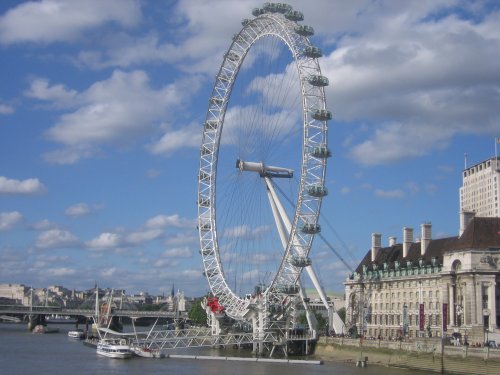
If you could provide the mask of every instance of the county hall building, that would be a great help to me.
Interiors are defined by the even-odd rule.
[[[495,157],[465,169],[463,175],[463,185],[460,190],[460,230],[458,236],[433,239],[431,223],[423,223],[417,237],[412,228],[403,228],[403,241],[399,243],[395,237],[389,237],[388,246],[382,247],[382,236],[377,233],[372,234],[371,247],[356,269],[345,282],[346,300],[346,326],[351,330],[369,337],[397,338],[423,336],[427,337],[458,336],[471,342],[483,342],[493,337],[500,337],[500,220],[498,206],[500,199],[500,158]]]

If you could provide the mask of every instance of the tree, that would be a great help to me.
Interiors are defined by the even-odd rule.
[[[328,323],[326,319],[319,312],[315,311],[313,311],[317,321],[317,330],[320,331],[326,329],[327,323]],[[305,313],[304,313],[299,316],[298,321],[299,324],[307,324],[307,318]]]
[[[345,323],[346,317],[346,309],[347,308],[344,307],[340,308],[337,312],[337,313],[344,323]]]
[[[189,311],[188,314],[189,319],[195,324],[198,325],[206,325],[207,321],[207,316],[206,312],[202,306],[201,305],[201,299],[194,302]]]

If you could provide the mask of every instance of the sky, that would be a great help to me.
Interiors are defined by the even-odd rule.
[[[202,273],[197,226],[197,174],[203,125],[214,80],[234,34],[240,32],[242,19],[252,17],[252,8],[263,6],[261,1],[200,0],[158,1],[134,0],[65,0],[15,1],[5,0],[0,3],[0,283],[19,283],[40,287],[59,285],[82,290],[98,286],[155,294],[169,293],[173,285],[190,297],[203,295],[210,289]],[[329,146],[333,155],[328,161],[326,182],[329,192],[322,205],[322,234],[344,262],[323,242],[315,239],[310,258],[325,289],[341,293],[349,271],[346,262],[353,268],[370,248],[372,232],[382,233],[383,247],[393,235],[401,242],[403,227],[413,227],[418,238],[421,223],[431,222],[433,239],[459,235],[459,190],[463,168],[495,155],[494,141],[500,134],[500,4],[496,1],[429,0],[408,2],[375,0],[367,1],[298,0],[289,2],[316,31],[310,42],[322,49],[321,70],[331,83],[326,88],[327,107],[334,113],[329,124]]]

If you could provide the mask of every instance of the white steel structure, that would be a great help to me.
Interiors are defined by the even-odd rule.
[[[326,305],[327,300],[312,269],[309,254],[314,235],[320,231],[318,220],[322,198],[328,193],[324,185],[326,161],[330,154],[327,145],[327,123],[333,115],[326,109],[324,88],[329,80],[322,75],[318,61],[321,51],[310,43],[309,38],[314,32],[311,27],[297,24],[304,19],[302,13],[283,3],[267,3],[253,11],[254,18],[244,20],[242,30],[235,35],[216,77],[204,125],[198,176],[198,227],[204,271],[212,292],[219,300],[229,318],[251,322],[257,339],[270,329],[287,329],[293,326],[295,304],[305,300],[300,281],[301,270],[305,267]],[[285,208],[278,197],[277,192],[287,191],[287,196],[293,196],[291,208]],[[259,269],[258,264],[268,267]],[[312,317],[308,314],[310,325]]]

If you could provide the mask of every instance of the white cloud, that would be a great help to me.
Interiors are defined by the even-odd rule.
[[[149,32],[145,35],[131,36],[120,34],[105,39],[102,43],[106,45],[104,51],[97,49],[89,49],[81,52],[77,57],[77,62],[98,70],[107,67],[127,67],[145,63],[156,62],[175,64],[177,68],[190,73],[213,73],[221,63],[223,53],[227,48],[230,41],[228,37],[241,27],[241,21],[256,4],[250,0],[243,1],[241,0],[236,2],[220,1],[195,2],[191,1],[179,1],[173,9],[171,23],[166,26],[175,29],[174,42],[163,42],[158,34]]]
[[[171,258],[163,258],[155,261],[153,264],[156,267],[173,267],[178,265],[180,263],[176,260]]]
[[[35,242],[35,247],[44,249],[51,248],[58,248],[75,247],[79,246],[79,242],[78,238],[68,231],[60,229],[51,229],[42,232],[39,234]]]
[[[341,194],[346,195],[350,193],[351,191],[352,190],[348,187],[342,187],[340,191]]]
[[[23,218],[22,214],[17,211],[12,211],[14,212],[0,212],[0,231],[5,231],[13,229],[15,226],[21,222]]]
[[[88,215],[102,208],[102,205],[98,204],[88,205],[90,204],[85,203],[81,202],[83,203],[78,203],[73,205],[69,207],[65,210],[65,214],[68,216],[76,217]]]
[[[90,207],[85,203],[79,203],[69,207],[65,210],[65,214],[69,216],[77,217],[78,216],[83,216],[89,214],[91,211]]]
[[[130,234],[126,236],[125,240],[127,244],[134,245],[140,244],[146,242],[153,240],[159,237],[163,234],[163,230],[159,229],[151,229],[149,230],[137,231]]]
[[[56,125],[48,131],[48,137],[53,140],[69,146],[84,144],[104,143],[111,142],[148,132],[149,123],[163,113],[167,99],[174,103],[178,101],[173,97],[175,93],[173,88],[157,91],[152,90],[149,86],[149,79],[146,73],[142,71],[137,71],[129,73],[119,71],[115,71],[109,79],[95,83],[85,92],[80,95],[80,99],[84,104],[73,113],[64,114]]]
[[[133,0],[109,0],[105,1],[95,0],[79,1],[57,0],[44,0],[36,2],[32,1],[22,3],[6,12],[0,19],[0,43],[7,44],[26,42],[34,42],[49,43],[61,41],[71,41],[83,37],[84,33],[108,23],[113,22],[128,27],[136,25],[141,17],[138,2]]]
[[[224,237],[231,238],[237,238],[246,237],[250,236],[251,232],[251,228],[247,225],[239,225],[239,226],[228,228],[224,231]]]
[[[49,139],[62,145],[61,149],[49,152],[44,155],[46,161],[59,164],[69,164],[94,156],[100,152],[100,146],[107,145],[123,146],[136,143],[141,137],[158,131],[161,121],[167,117],[174,119],[186,97],[193,94],[199,88],[199,82],[194,78],[176,82],[159,89],[152,88],[147,74],[143,71],[122,72],[117,70],[113,72],[110,78],[95,83],[80,94],[56,84],[51,86],[43,80],[36,81],[40,87],[35,90],[33,86],[26,92],[39,99],[49,101],[54,105],[75,108],[72,112],[63,113],[54,125],[45,133]],[[192,133],[179,140],[191,148],[199,143],[192,140]],[[165,145],[157,144],[155,152],[167,152]],[[186,133],[186,129],[172,132],[177,135]],[[168,142],[165,136],[163,142]]]
[[[100,275],[103,277],[110,277],[114,276],[117,270],[116,267],[111,267],[106,269],[105,269],[100,272]]]
[[[45,186],[36,178],[32,178],[24,180],[20,180],[10,179],[6,177],[0,176],[0,194],[25,195],[35,195],[45,193],[47,190]]]
[[[6,115],[14,113],[14,107],[12,106],[0,103],[0,114]]]
[[[101,233],[98,237],[86,242],[86,246],[90,249],[98,250],[111,249],[116,249],[139,245],[156,239],[163,235],[163,229],[147,229],[145,230],[140,230],[134,231],[128,234],[107,232]]]
[[[391,190],[376,189],[374,193],[377,197],[386,198],[395,198],[399,199],[405,197],[405,192],[399,189]]]
[[[58,268],[46,268],[44,271],[46,272],[46,276],[58,277],[71,276],[76,274],[76,270],[71,268],[64,267],[60,267]]]
[[[68,89],[62,84],[49,85],[49,80],[40,78],[32,81],[30,85],[29,89],[24,92],[24,95],[28,97],[34,98],[39,100],[52,101],[57,105],[70,105],[75,99],[77,95],[77,91]]]
[[[470,133],[495,134],[500,120],[500,98],[497,94],[500,83],[500,66],[494,62],[500,60],[500,36],[492,31],[498,24],[498,12],[482,17],[481,9],[466,9],[472,13],[477,12],[478,20],[472,21],[450,14],[454,11],[445,3],[424,2],[411,12],[394,3],[381,3],[376,6],[366,5],[365,14],[371,13],[369,28],[364,25],[351,26],[358,32],[347,32],[336,41],[337,48],[321,60],[322,72],[330,78],[331,85],[327,89],[327,96],[338,120],[350,123],[352,127],[361,122],[369,126],[368,131],[357,135],[349,155],[358,162],[367,165],[383,164],[421,156],[447,147],[453,137]],[[444,17],[436,17],[438,9]],[[369,19],[364,15],[363,23]]]
[[[66,165],[75,163],[82,159],[90,158],[95,156],[98,152],[96,148],[90,146],[84,145],[75,145],[70,148],[66,148],[48,152],[43,155],[43,159],[47,162],[53,164]]]
[[[52,229],[56,229],[58,226],[58,225],[52,222],[47,219],[44,219],[40,221],[35,223],[31,226],[34,230],[40,230],[40,231]]]
[[[199,239],[197,235],[196,234],[192,234],[181,232],[183,233],[176,233],[170,236],[165,240],[165,244],[167,245],[171,245],[176,246],[188,244],[197,244],[199,243]]]
[[[169,249],[163,252],[161,256],[163,257],[172,258],[188,258],[192,257],[193,254],[190,248],[186,247],[181,247],[183,248],[175,248]]]
[[[77,64],[89,67],[93,69],[102,69],[112,67],[116,67],[125,68],[136,65],[154,62],[167,62],[178,61],[179,57],[178,52],[178,48],[172,44],[161,44],[158,36],[152,34],[144,36],[135,37],[117,33],[113,35],[109,35],[103,42],[107,48],[100,50],[85,50],[80,52],[75,60]]]
[[[99,236],[91,240],[86,243],[87,247],[94,249],[107,249],[119,247],[123,244],[123,239],[121,234],[105,232],[100,234]]]
[[[158,215],[152,218],[147,220],[144,227],[152,229],[173,227],[176,228],[194,228],[195,224],[193,220],[186,219],[181,217],[177,214],[172,215]]]
[[[150,151],[154,154],[171,155],[176,151],[180,149],[199,147],[201,140],[202,133],[199,124],[192,124],[177,130],[167,131],[160,139],[149,146]]]

